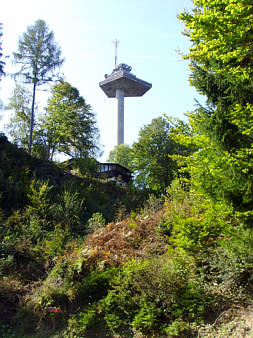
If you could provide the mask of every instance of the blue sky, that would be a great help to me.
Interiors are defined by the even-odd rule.
[[[184,113],[194,108],[194,98],[200,99],[194,88],[190,87],[188,81],[189,74],[187,62],[180,60],[176,50],[186,52],[190,45],[189,41],[181,33],[184,28],[182,23],[177,20],[177,14],[186,9],[190,10],[193,6],[191,0],[86,0],[8,0],[1,5],[1,21],[3,25],[3,53],[10,56],[17,48],[17,42],[20,35],[38,19],[44,19],[54,33],[55,38],[62,50],[62,56],[66,59],[62,68],[66,80],[78,89],[80,93],[91,106],[96,114],[104,152],[102,160],[107,160],[109,151],[113,149],[116,142],[116,100],[107,98],[97,84],[104,79],[104,74],[112,72],[114,65],[114,46],[112,41],[116,39],[120,41],[118,52],[118,63],[125,63],[132,66],[132,73],[139,78],[152,83],[152,89],[142,97],[125,99],[125,143],[130,145],[137,140],[139,131],[144,125],[150,123],[153,118],[166,114],[185,119]],[[10,79],[6,78],[0,84],[0,98],[5,104],[14,85]],[[0,126],[1,131],[8,118],[8,113],[4,111]],[[6,59],[6,70],[11,72],[10,59]]]

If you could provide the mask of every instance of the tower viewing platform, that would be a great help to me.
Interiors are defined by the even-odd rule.
[[[143,96],[152,86],[152,84],[142,80],[137,77],[131,73],[132,67],[122,63],[116,67],[110,75],[106,74],[104,80],[99,83],[100,87],[109,98],[116,98],[118,101],[117,139],[117,145],[124,143],[124,97],[136,97]]]
[[[124,90],[124,97],[134,97],[143,96],[152,86],[152,84],[142,80],[137,77],[131,73],[132,67],[122,63],[116,67],[110,75],[105,74],[105,79],[99,83],[100,88],[102,89],[109,98],[116,98],[116,90],[119,89]]]

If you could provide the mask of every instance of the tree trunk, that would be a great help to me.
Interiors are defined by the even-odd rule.
[[[31,154],[32,146],[33,131],[34,127],[34,114],[35,98],[36,86],[36,82],[34,82],[33,87],[33,92],[32,105],[31,116],[30,127],[29,144],[28,150],[29,154]]]

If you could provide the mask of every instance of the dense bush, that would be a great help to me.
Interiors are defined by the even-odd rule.
[[[233,218],[233,208],[223,202],[214,202],[209,198],[200,193],[190,189],[186,189],[178,180],[175,180],[169,190],[169,199],[165,202],[165,207],[167,211],[167,215],[160,224],[160,226],[164,232],[170,236],[169,240],[172,245],[192,253],[204,250],[209,247],[216,246],[220,236],[227,236],[234,231],[232,226]]]
[[[244,229],[240,226],[238,226],[230,237],[225,238],[216,248],[211,248],[197,258],[199,278],[208,290],[209,293],[215,295],[222,294],[224,303],[230,304],[237,301],[248,301],[252,298],[253,294],[253,233],[252,229]]]
[[[206,300],[204,293],[195,278],[192,266],[187,268],[186,262],[177,262],[166,255],[156,259],[138,261],[134,260],[125,264],[122,270],[111,282],[111,289],[108,294],[100,303],[102,313],[107,324],[113,331],[120,332],[129,326],[136,330],[145,334],[149,335],[167,332],[174,326],[176,321],[187,323],[181,326],[182,332],[190,327],[186,324],[193,321],[199,322],[203,316]]]

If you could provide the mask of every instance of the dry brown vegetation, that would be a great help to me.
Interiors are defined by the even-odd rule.
[[[85,266],[95,266],[99,264],[103,266],[119,266],[130,259],[137,258],[148,258],[150,257],[164,254],[168,248],[168,243],[157,226],[163,217],[165,212],[162,210],[150,215],[146,214],[140,216],[132,217],[131,216],[119,222],[114,222],[110,223],[105,227],[96,231],[88,236],[82,248],[83,255],[86,257]],[[77,255],[74,251],[73,255]]]

